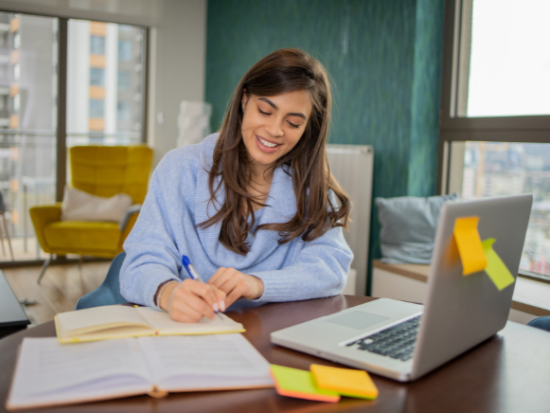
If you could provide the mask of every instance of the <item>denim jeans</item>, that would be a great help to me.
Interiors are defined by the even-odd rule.
[[[550,332],[550,316],[545,316],[541,317],[538,317],[532,320],[527,324],[530,326],[535,327],[540,329],[545,330]]]

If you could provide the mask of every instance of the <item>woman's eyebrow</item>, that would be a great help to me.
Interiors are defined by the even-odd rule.
[[[271,106],[276,110],[278,110],[279,109],[276,104],[269,99],[264,97],[261,97],[257,99],[267,103]],[[307,120],[306,116],[302,113],[294,112],[293,113],[289,113],[288,115],[301,117],[302,118],[305,120]]]

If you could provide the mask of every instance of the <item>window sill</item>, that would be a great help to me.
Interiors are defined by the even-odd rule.
[[[531,314],[535,316],[550,316],[550,284],[546,282],[520,276],[517,279],[512,302],[511,308],[520,311]],[[390,272],[422,282],[427,282],[430,267],[429,265],[409,264],[390,264],[382,262],[379,260],[373,260],[373,267]]]

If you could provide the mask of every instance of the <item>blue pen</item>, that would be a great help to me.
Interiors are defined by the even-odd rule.
[[[204,283],[203,279],[201,277],[195,269],[186,255],[182,255],[182,265],[184,266],[188,273],[191,279]],[[214,309],[215,313],[217,314],[219,318],[223,320],[223,319],[219,313],[219,310]]]

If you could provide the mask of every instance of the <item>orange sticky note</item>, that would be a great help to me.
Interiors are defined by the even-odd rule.
[[[499,256],[492,247],[495,241],[492,237],[483,241],[482,244],[488,263],[485,269],[485,271],[488,275],[499,291],[501,291],[508,286],[514,283],[515,279]]]
[[[340,401],[340,395],[335,391],[320,389],[316,385],[311,372],[292,368],[275,365],[271,365],[270,368],[275,384],[276,391],[281,395],[285,396],[317,401],[336,402]]]
[[[360,370],[331,367],[312,364],[310,368],[316,383],[318,387],[322,389],[335,391],[342,395],[353,397],[369,399],[375,399],[378,395],[378,390],[370,377],[366,371]]]
[[[484,270],[488,264],[477,228],[479,217],[463,217],[455,219],[454,236],[459,252],[463,268],[463,275],[469,275]]]

